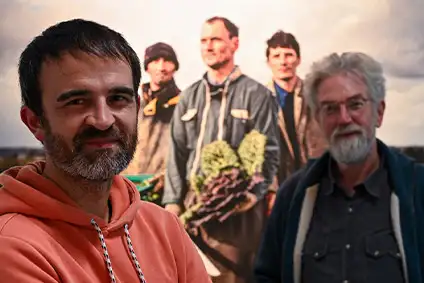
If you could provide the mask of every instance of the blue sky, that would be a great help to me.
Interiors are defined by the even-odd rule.
[[[387,107],[383,125],[376,134],[390,145],[424,145],[424,119],[420,117],[424,109],[424,34],[419,29],[424,26],[424,17],[420,16],[424,8],[424,0],[362,0],[350,1],[328,0],[298,0],[294,1],[280,0],[233,0],[229,1],[155,0],[86,1],[82,0],[41,1],[29,0],[0,0],[0,84],[2,91],[0,98],[1,109],[0,114],[0,146],[40,146],[21,122],[19,117],[20,97],[17,75],[17,63],[20,52],[31,39],[49,26],[59,21],[75,18],[85,18],[107,25],[123,34],[142,59],[144,50],[149,45],[158,41],[169,42],[175,49],[181,65],[175,79],[182,89],[199,78],[205,70],[200,57],[199,41],[200,27],[205,18],[216,15],[226,16],[240,27],[240,48],[235,59],[246,74],[265,84],[270,78],[270,73],[265,63],[265,42],[276,30],[281,29],[294,33],[302,46],[302,64],[299,71],[301,76],[305,74],[313,61],[331,52],[356,51],[366,52],[383,63],[388,81]],[[143,74],[143,82],[149,79]]]

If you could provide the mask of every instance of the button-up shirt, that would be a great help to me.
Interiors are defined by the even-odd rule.
[[[365,182],[355,187],[353,196],[348,196],[345,192],[337,183],[337,171],[334,160],[330,162],[327,175],[322,179],[317,197],[311,224],[304,245],[302,260],[302,283],[318,282],[359,283],[372,282],[399,283],[404,282],[401,257],[399,251],[399,247],[393,232],[390,211],[391,190],[386,169],[382,158],[379,168],[367,178]]]

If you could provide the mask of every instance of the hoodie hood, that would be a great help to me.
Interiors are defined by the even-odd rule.
[[[113,180],[109,198],[112,206],[112,214],[110,223],[95,215],[87,213],[79,208],[75,202],[71,199],[53,182],[41,175],[45,166],[45,161],[38,161],[24,166],[14,167],[0,174],[0,216],[5,214],[16,213],[38,218],[63,221],[87,229],[93,229],[91,222],[93,218],[104,231],[113,231],[121,228],[126,224],[131,224],[141,204],[139,193],[133,184],[122,176],[115,176]]]

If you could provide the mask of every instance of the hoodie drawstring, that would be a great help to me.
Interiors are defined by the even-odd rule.
[[[91,219],[91,223],[94,227],[98,234],[99,240],[100,240],[103,251],[104,258],[106,263],[110,278],[112,283],[116,283],[116,280],[109,255],[104,237],[102,232],[99,226],[95,221],[94,219]],[[124,227],[125,234],[129,251],[133,262],[138,274],[141,283],[146,283],[143,272],[142,271],[136,256],[131,240],[128,227],[128,224],[125,224]]]

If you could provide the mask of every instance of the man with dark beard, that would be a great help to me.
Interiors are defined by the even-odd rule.
[[[213,278],[213,282],[253,282],[252,264],[265,219],[266,205],[264,198],[277,171],[279,152],[277,137],[277,103],[271,92],[264,86],[243,74],[234,62],[234,55],[239,46],[238,28],[228,19],[214,16],[203,24],[201,35],[201,54],[207,70],[202,79],[196,82],[182,92],[180,101],[175,110],[171,128],[171,142],[169,158],[167,167],[163,202],[167,210],[179,215],[187,208],[193,198],[194,188],[188,185],[191,178],[199,173],[201,149],[215,141],[225,141],[234,148],[238,147],[247,133],[255,129],[266,137],[264,163],[262,171],[265,178],[264,182],[256,187],[249,197],[250,202],[223,223],[208,223],[201,226],[203,242],[198,244],[217,266],[221,273],[218,277]]]
[[[268,83],[268,87],[275,95],[279,103],[279,113],[278,122],[280,130],[280,166],[277,174],[278,184],[281,185],[285,180],[288,177],[306,164],[307,159],[319,157],[324,151],[326,145],[318,126],[316,122],[311,115],[303,97],[303,82],[297,75],[297,69],[301,62],[301,57],[300,46],[294,35],[280,30],[273,34],[267,42],[266,56],[268,65],[272,73],[272,81]]]
[[[304,96],[329,144],[329,150],[320,158],[311,162],[303,169],[289,178],[280,189],[262,240],[255,267],[256,283],[358,282],[417,283],[424,281],[424,167],[398,152],[391,149],[376,137],[376,128],[381,126],[385,110],[385,80],[381,65],[371,57],[362,53],[348,52],[339,55],[334,53],[313,64],[310,73],[306,76]]]
[[[169,126],[175,107],[179,100],[179,95],[180,91],[175,82],[174,75],[180,66],[175,52],[171,46],[161,41],[150,46],[145,50],[144,63],[144,68],[150,76],[150,82],[146,83],[141,86],[139,91],[142,96],[141,110],[139,114],[139,123],[138,127],[139,137],[138,145],[133,160],[122,174],[156,174],[154,179],[155,185],[154,192],[163,189],[165,167],[169,144]]]
[[[140,64],[137,55],[120,34],[106,27],[90,21],[75,19],[54,25],[35,38],[25,49],[20,57],[19,74],[23,106],[21,110],[21,119],[33,134],[45,147],[46,161],[33,163],[25,166],[12,168],[0,175],[0,273],[2,282],[192,282],[209,282],[209,277],[194,245],[175,216],[155,205],[140,201],[140,196],[132,183],[118,174],[128,165],[135,151],[137,139],[137,115],[139,108],[139,99],[136,92],[141,78]]]

